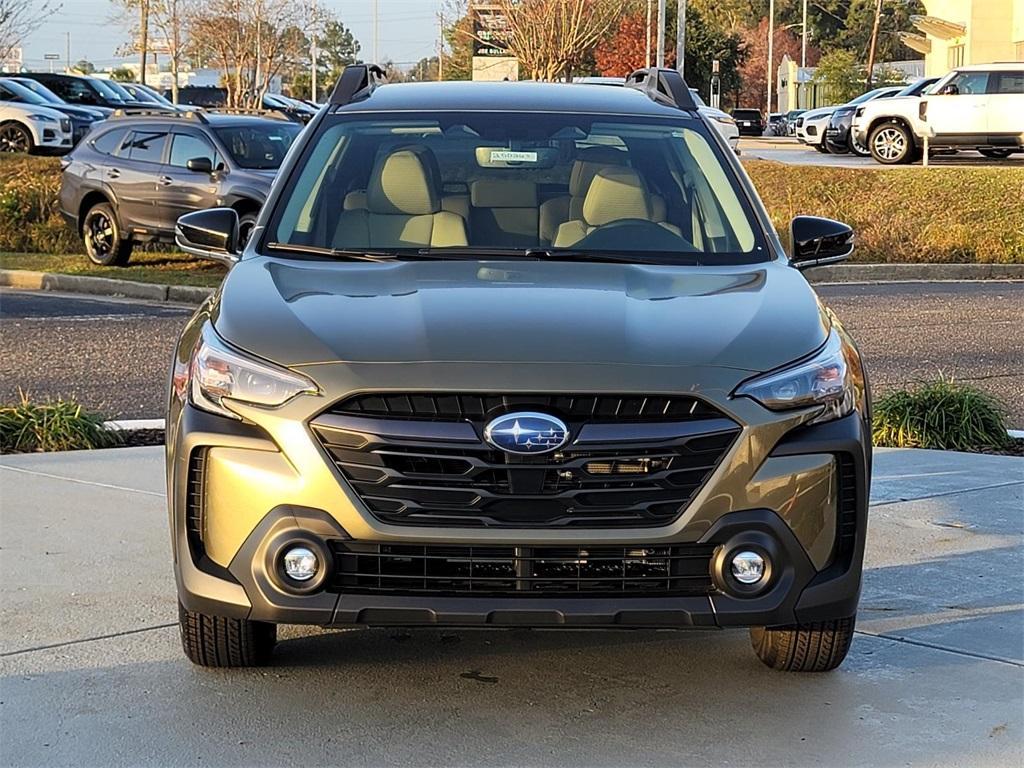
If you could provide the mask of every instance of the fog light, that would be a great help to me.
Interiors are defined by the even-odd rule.
[[[741,551],[732,558],[730,565],[732,575],[740,584],[749,585],[757,583],[764,577],[766,566],[765,559],[757,553],[752,551]]]
[[[306,547],[298,546],[287,550],[283,557],[283,568],[287,576],[296,581],[307,581],[315,576],[319,568],[319,562],[315,553]]]

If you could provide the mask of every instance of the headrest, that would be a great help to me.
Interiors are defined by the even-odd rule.
[[[590,226],[599,226],[625,219],[639,219],[650,220],[650,205],[645,187],[637,172],[629,167],[601,169],[593,179],[583,203],[583,218]]]
[[[569,191],[571,196],[576,197],[585,196],[594,177],[600,170],[609,166],[624,166],[628,164],[628,160],[626,152],[609,147],[599,146],[593,146],[579,152],[573,164],[569,182]]]
[[[493,208],[534,208],[538,206],[537,187],[535,182],[520,180],[485,179],[472,182],[470,187],[471,203],[474,207]]]
[[[372,172],[367,192],[367,208],[371,213],[390,214],[422,215],[435,213],[440,209],[438,194],[429,171],[429,158],[425,156],[426,149],[401,149],[393,152],[380,159]]]

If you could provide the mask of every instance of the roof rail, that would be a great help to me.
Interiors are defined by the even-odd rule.
[[[652,68],[646,69],[639,69],[630,74],[626,79],[626,86],[640,90],[648,95],[654,101],[685,110],[697,110],[698,106],[694,100],[687,84],[680,73],[672,68]]]
[[[331,105],[344,105],[369,96],[378,86],[386,82],[386,75],[384,70],[376,64],[359,64],[347,66],[341,74],[333,90],[329,101]]]
[[[206,107],[203,111],[208,114],[241,115],[264,117],[272,119],[288,120],[284,109],[271,109],[232,107],[222,106],[224,107]]]
[[[108,119],[134,117],[158,117],[164,119],[189,119],[207,122],[200,111],[195,110],[181,111],[164,109],[130,108],[119,108],[115,109]]]

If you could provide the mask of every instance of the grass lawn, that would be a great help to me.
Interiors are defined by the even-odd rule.
[[[135,251],[127,267],[103,267],[92,264],[85,255],[62,255],[31,253],[0,253],[0,269],[15,269],[112,278],[151,283],[214,287],[219,284],[225,273],[225,268],[211,261],[206,261],[181,253]]]

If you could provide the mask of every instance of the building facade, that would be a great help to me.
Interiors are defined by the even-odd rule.
[[[927,15],[911,17],[918,32],[901,34],[902,41],[909,47],[925,55],[925,73],[929,76],[939,76],[955,67],[968,64],[983,64],[995,62],[1024,61],[1024,0],[923,0]]]

